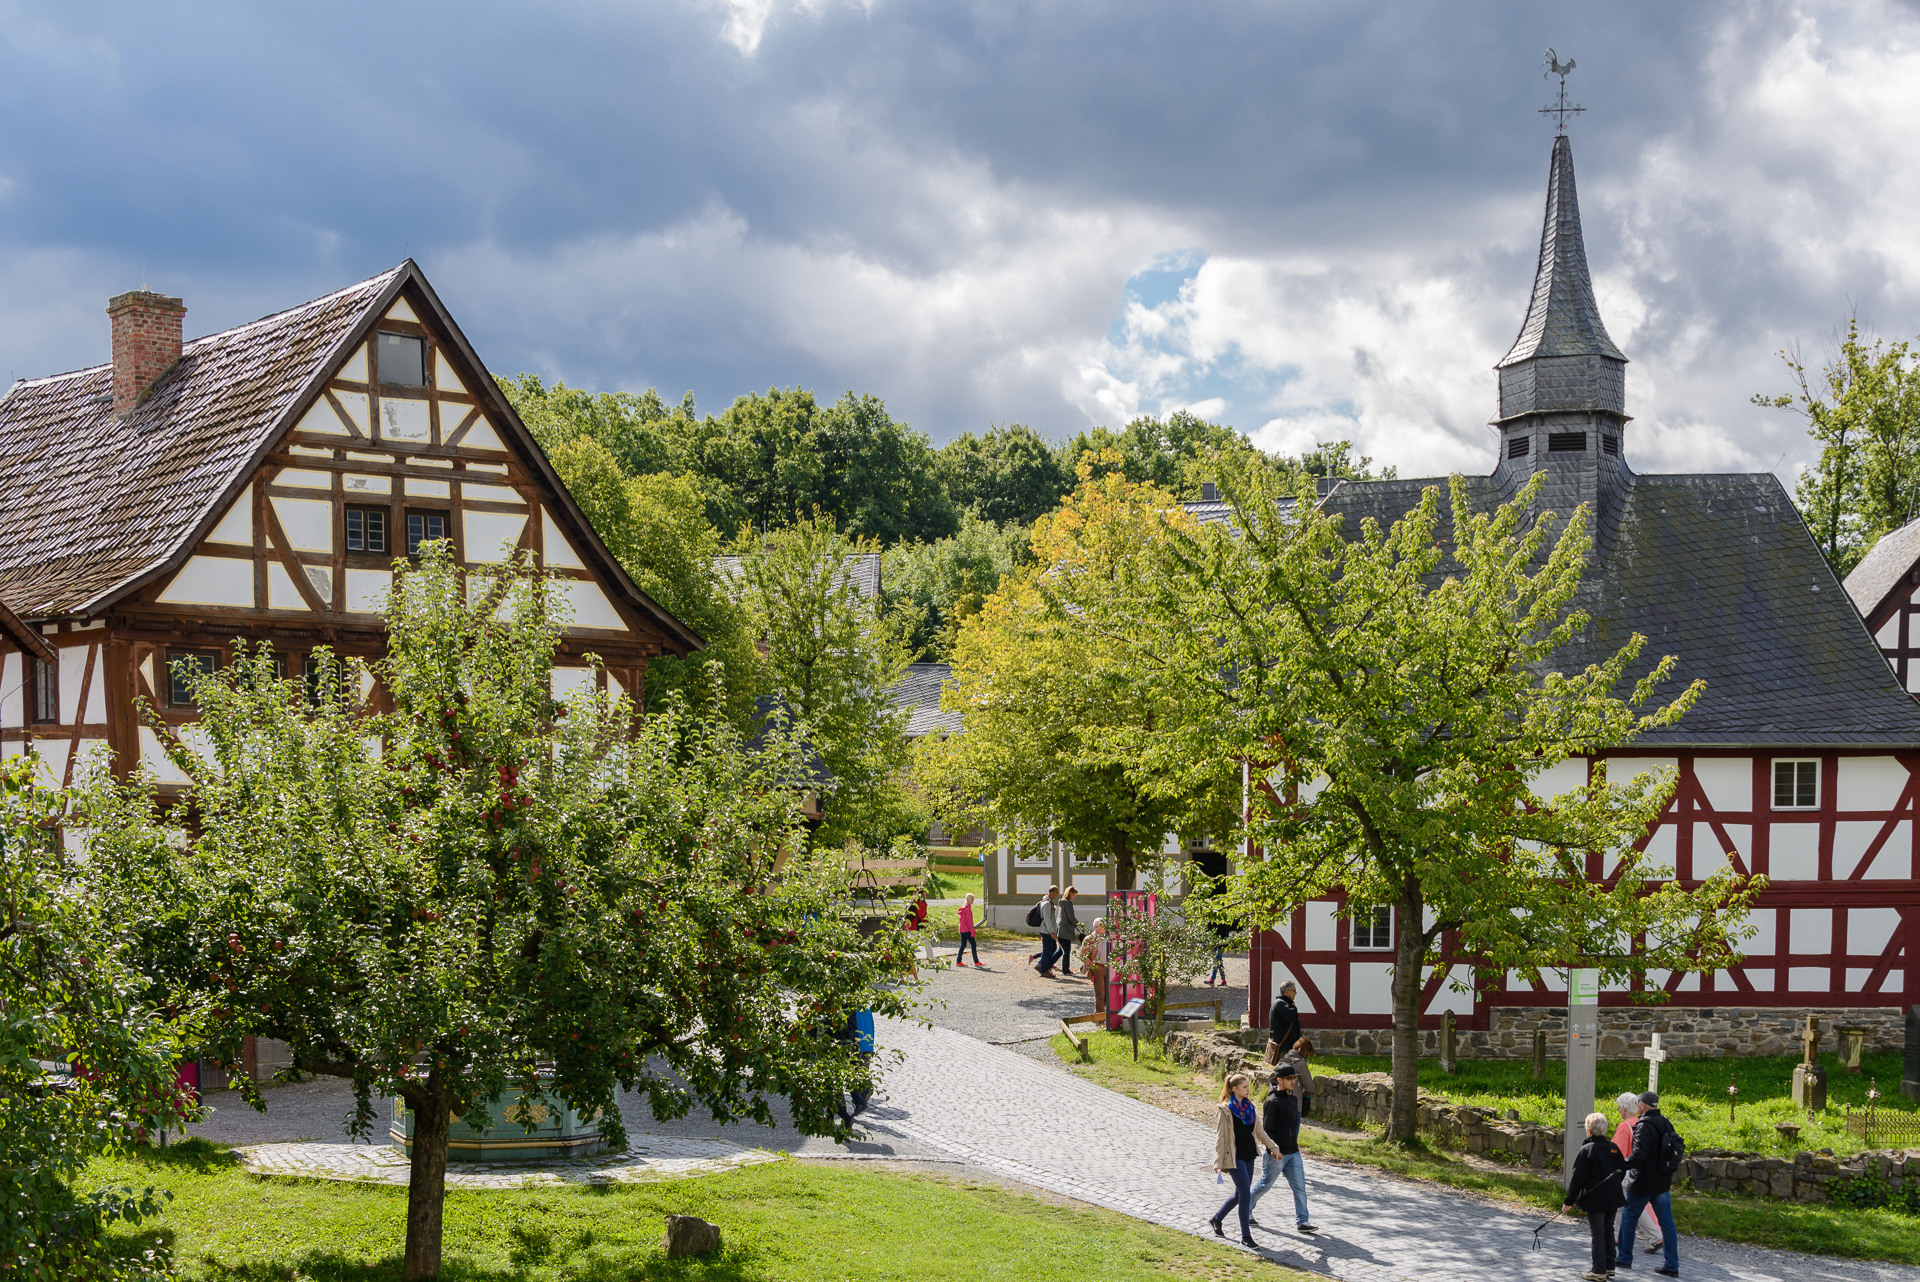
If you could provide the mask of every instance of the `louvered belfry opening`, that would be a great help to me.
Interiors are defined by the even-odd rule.
[[[112,326],[113,411],[117,416],[130,412],[152,387],[180,359],[183,345],[183,320],[186,309],[181,299],[143,290],[125,292],[110,299],[107,310]]]
[[[1536,280],[1519,336],[1498,366],[1499,412],[1493,424],[1501,431],[1501,450],[1494,474],[1517,486],[1538,471],[1548,473],[1547,507],[1565,512],[1584,501],[1598,512],[1616,481],[1628,472],[1622,454],[1626,357],[1610,339],[1596,305],[1585,250],[1569,139],[1561,135],[1554,140]]]

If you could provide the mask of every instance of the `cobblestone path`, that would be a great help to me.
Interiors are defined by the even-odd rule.
[[[1230,1191],[1209,1172],[1214,1136],[1209,1128],[1074,1077],[1071,1073],[949,1029],[888,1021],[879,1032],[883,1049],[900,1052],[866,1118],[872,1131],[947,1153],[1002,1176],[1184,1231],[1209,1235],[1206,1220]],[[1310,1209],[1320,1234],[1310,1238],[1293,1232],[1290,1194],[1279,1185],[1262,1200],[1271,1229],[1254,1231],[1265,1256],[1279,1263],[1357,1282],[1470,1277],[1479,1282],[1564,1282],[1588,1267],[1586,1223],[1556,1224],[1540,1235],[1542,1250],[1530,1250],[1541,1214],[1522,1215],[1441,1189],[1308,1158]],[[1797,1255],[1695,1239],[1682,1234],[1681,1276],[1706,1282],[1828,1282],[1920,1282],[1920,1269]],[[1659,1259],[1643,1257],[1622,1279],[1652,1275]]]
[[[625,1152],[540,1164],[449,1163],[446,1179],[448,1186],[470,1188],[501,1188],[638,1182],[705,1175],[760,1162],[780,1160],[776,1153],[719,1140],[639,1135]],[[407,1185],[410,1159],[390,1144],[288,1142],[248,1145],[235,1150],[247,1171],[258,1174]]]

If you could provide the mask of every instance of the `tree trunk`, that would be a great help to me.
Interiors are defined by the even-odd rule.
[[[1392,986],[1393,1025],[1392,1056],[1393,1102],[1387,1138],[1403,1144],[1415,1140],[1417,1129],[1417,1077],[1419,1042],[1420,995],[1422,991],[1424,904],[1418,881],[1408,880],[1397,908],[1399,915],[1395,968]]]
[[[1125,834],[1116,835],[1113,849],[1115,888],[1129,891],[1137,889],[1136,882],[1137,875],[1136,864]]]
[[[442,1249],[444,1200],[450,1101],[430,1083],[422,1104],[415,1106],[414,1148],[411,1156],[403,1282],[422,1282],[439,1277]]]

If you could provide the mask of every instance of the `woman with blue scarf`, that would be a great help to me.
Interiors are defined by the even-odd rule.
[[[1232,1178],[1235,1192],[1209,1221],[1216,1235],[1224,1237],[1223,1221],[1229,1212],[1238,1207],[1242,1244],[1251,1247],[1258,1246],[1250,1234],[1252,1165],[1262,1147],[1278,1161],[1282,1156],[1263,1128],[1259,1113],[1250,1099],[1251,1079],[1245,1072],[1228,1075],[1220,1104],[1214,1170]]]

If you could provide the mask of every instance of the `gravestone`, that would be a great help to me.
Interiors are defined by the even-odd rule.
[[[1643,1058],[1649,1062],[1647,1091],[1658,1093],[1659,1087],[1659,1074],[1660,1066],[1668,1057],[1668,1053],[1662,1047],[1662,1034],[1656,1033],[1651,1034],[1651,1046],[1643,1051]]]
[[[1826,1070],[1817,1063],[1817,1052],[1820,1036],[1818,1020],[1810,1014],[1806,1017],[1806,1026],[1800,1038],[1803,1045],[1803,1061],[1794,1067],[1792,1078],[1792,1098],[1795,1105],[1811,1113],[1823,1111],[1826,1107],[1827,1079]]]
[[[1901,1093],[1911,1099],[1920,1100],[1920,1006],[1913,1006],[1907,1013],[1905,1028],[1905,1051],[1903,1080],[1901,1084]]]
[[[1533,1034],[1533,1070],[1532,1075],[1535,1080],[1544,1080],[1546,1073],[1547,1051],[1547,1033],[1541,1029],[1536,1029]]]
[[[1457,1072],[1457,1031],[1456,1016],[1450,1008],[1443,1013],[1442,1019],[1440,1053],[1442,1072],[1449,1074]]]
[[[1854,1074],[1862,1073],[1862,1058],[1864,1051],[1864,1043],[1868,1030],[1863,1027],[1840,1027],[1835,1030],[1840,1040],[1840,1050],[1844,1071]]]

